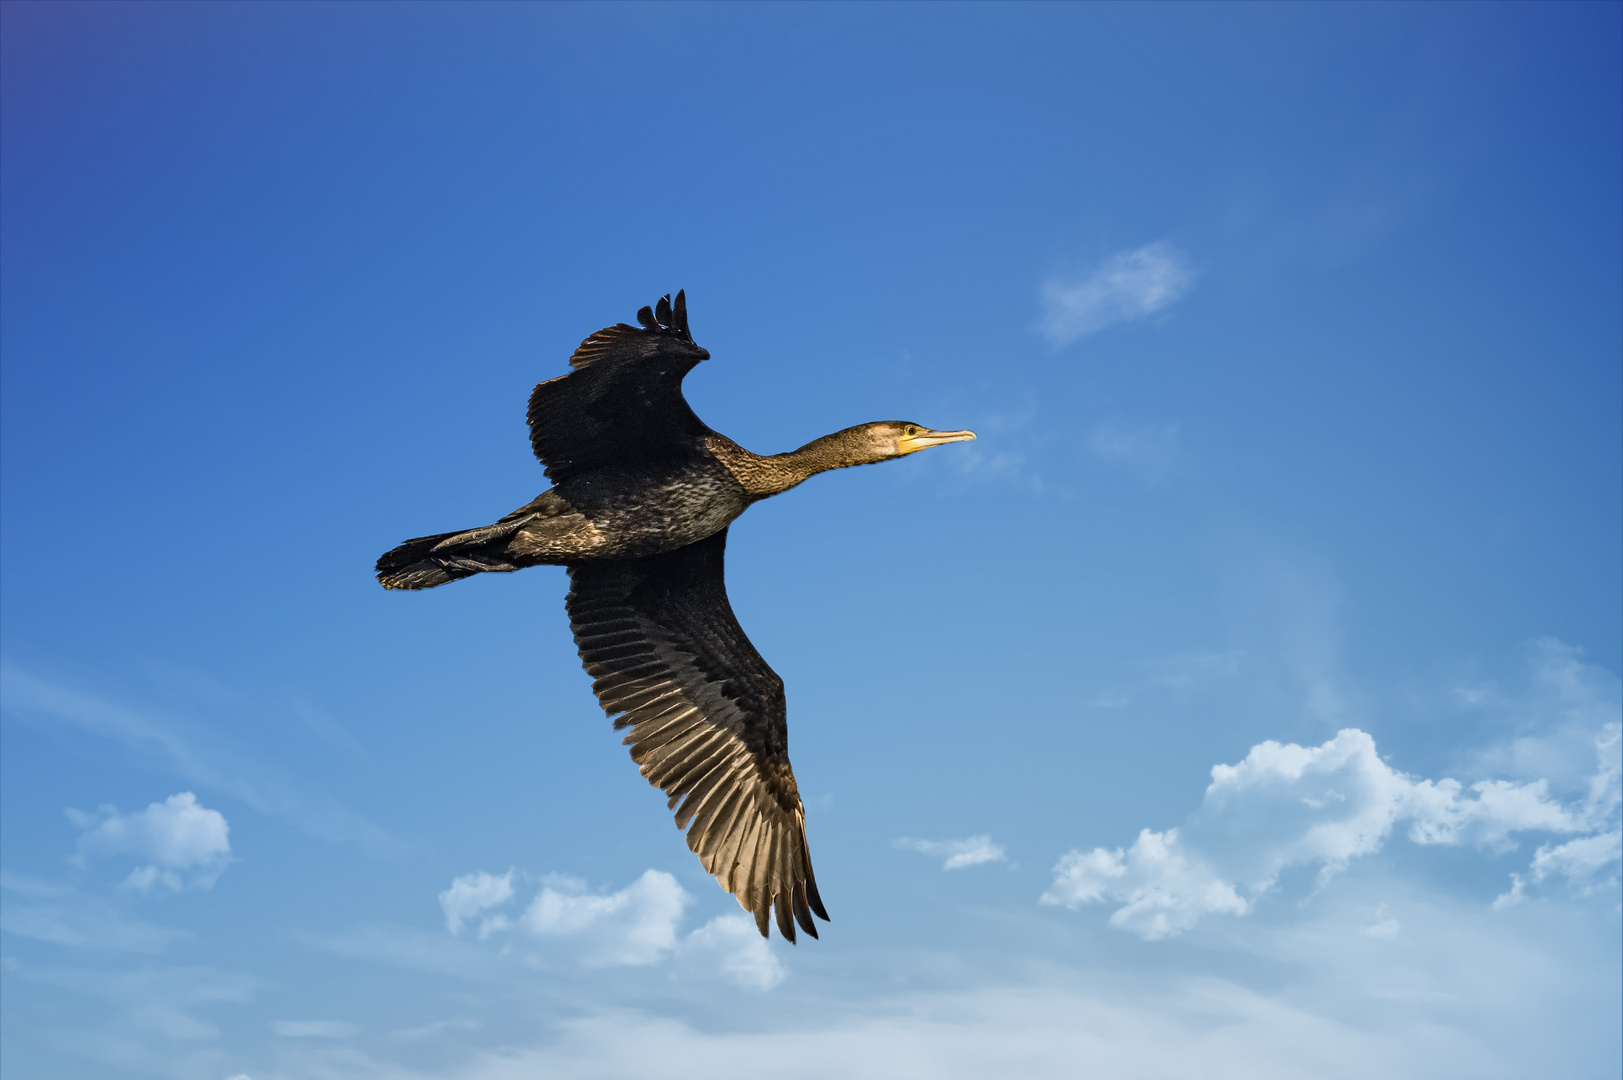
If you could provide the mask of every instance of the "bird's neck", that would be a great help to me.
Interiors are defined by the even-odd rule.
[[[843,431],[813,441],[796,450],[776,455],[764,456],[753,453],[719,434],[712,434],[706,440],[713,453],[740,482],[751,499],[758,500],[786,491],[820,472],[867,463],[867,459],[858,455]]]

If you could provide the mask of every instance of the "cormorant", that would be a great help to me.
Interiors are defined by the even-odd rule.
[[[566,605],[578,650],[601,706],[614,720],[643,776],[666,793],[691,850],[767,934],[771,912],[784,938],[795,941],[795,922],[816,938],[812,914],[829,919],[817,891],[804,832],[804,810],[787,755],[784,683],[751,645],[732,612],[724,586],[723,557],[728,525],[752,503],[787,490],[823,470],[880,462],[925,448],[976,437],[969,431],[934,431],[907,421],[886,421],[850,427],[780,455],[755,455],[702,423],[681,395],[682,378],[710,354],[691,340],[683,292],[638,311],[639,328],[620,323],[588,336],[569,360],[574,371],[536,386],[527,411],[533,449],[555,486],[490,526],[409,540],[379,558],[375,574],[387,589],[423,589],[482,572],[509,572],[533,565],[565,565],[571,582]]]

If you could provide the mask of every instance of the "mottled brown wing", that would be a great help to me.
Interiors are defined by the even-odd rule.
[[[684,295],[678,292],[674,308],[668,297],[639,312],[640,328],[621,323],[596,332],[583,341],[570,360],[572,373],[538,384],[531,396],[527,415],[533,450],[555,483],[587,469],[620,462],[635,462],[641,465],[680,461],[695,452],[696,442],[709,432],[682,397],[681,382],[686,373],[709,354],[693,343],[688,331]]]
[[[784,685],[747,639],[730,608],[723,579],[726,529],[713,536],[673,552],[648,557],[571,566],[567,607],[579,651],[600,703],[618,728],[631,728],[624,740],[645,778],[668,794],[678,827],[687,829],[687,842],[707,871],[753,915],[764,937],[773,911],[783,937],[795,941],[795,922],[816,938],[812,914],[828,918],[818,895],[804,833],[804,811],[787,754]]]

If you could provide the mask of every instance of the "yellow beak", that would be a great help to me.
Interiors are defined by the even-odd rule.
[[[976,439],[975,433],[969,430],[949,431],[938,431],[921,428],[916,434],[902,437],[897,444],[900,454],[906,454],[931,447],[948,443]]]

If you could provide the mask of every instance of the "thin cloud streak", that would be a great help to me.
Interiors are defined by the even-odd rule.
[[[1086,277],[1079,280],[1049,278],[1041,287],[1042,316],[1041,329],[1052,345],[1059,347],[1117,322],[1141,319],[1167,307],[1187,293],[1195,277],[1184,254],[1164,241],[1112,255]]]
[[[1094,453],[1107,462],[1127,468],[1148,485],[1164,481],[1175,471],[1180,457],[1178,424],[1152,424],[1134,425],[1117,419],[1099,423],[1090,434],[1089,444]]]
[[[71,887],[24,874],[0,871],[0,890],[7,894],[0,906],[0,930],[10,934],[65,947],[156,954],[165,950],[171,943],[193,936],[185,930],[154,925],[124,912],[105,899],[87,895]]]
[[[198,787],[228,793],[254,809],[296,825],[309,834],[330,842],[356,842],[379,853],[398,855],[406,849],[400,840],[325,794],[308,791],[237,750],[212,733],[183,736],[172,724],[151,714],[94,697],[43,679],[9,662],[0,665],[0,685],[4,686],[3,712],[37,724],[59,724],[121,744],[133,752],[154,756],[173,774]]]
[[[945,856],[942,869],[947,871],[961,869],[990,862],[1005,860],[1005,849],[1003,845],[994,843],[988,835],[977,835],[959,840],[931,841],[908,838],[899,838],[892,843],[894,847],[901,850],[909,850],[932,856]]]

